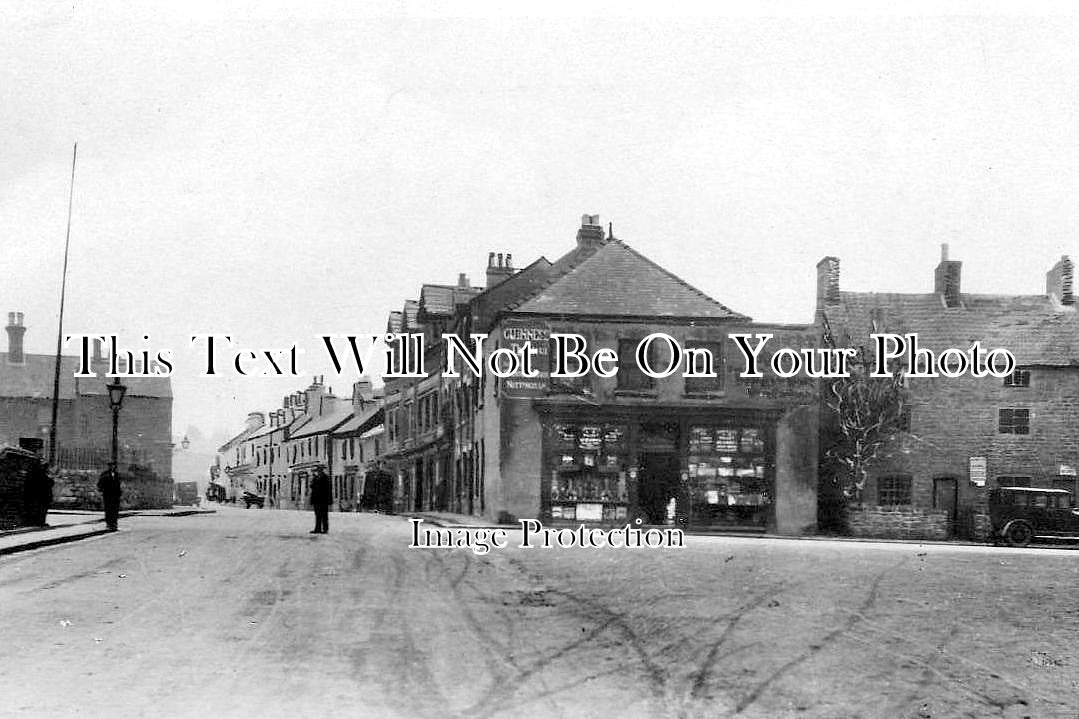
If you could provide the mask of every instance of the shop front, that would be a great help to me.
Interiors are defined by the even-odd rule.
[[[574,407],[570,409],[551,408],[543,424],[543,468],[540,498],[542,518],[549,522],[618,524],[629,522],[652,525],[671,525],[690,530],[727,529],[766,531],[774,521],[775,483],[775,426],[778,413],[766,410],[658,411],[652,408],[635,410]]]

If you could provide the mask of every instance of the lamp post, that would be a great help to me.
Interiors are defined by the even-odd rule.
[[[114,377],[113,382],[107,385],[109,397],[110,407],[112,411],[112,432],[111,455],[111,462],[114,468],[118,471],[118,418],[124,396],[128,388],[120,382],[119,377]]]

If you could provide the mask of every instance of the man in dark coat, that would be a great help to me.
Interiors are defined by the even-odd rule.
[[[332,491],[330,479],[322,467],[318,466],[315,470],[311,484],[310,499],[315,515],[315,528],[309,533],[328,533],[328,511],[332,498]]]
[[[107,469],[99,475],[98,488],[102,496],[104,506],[106,526],[110,530],[117,530],[121,491],[120,481],[115,464],[110,463]]]

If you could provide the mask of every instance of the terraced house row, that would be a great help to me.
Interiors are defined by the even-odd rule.
[[[840,291],[838,258],[826,257],[818,264],[816,308],[807,307],[807,324],[757,323],[684,282],[606,231],[596,216],[584,215],[573,244],[556,260],[540,257],[518,269],[508,253],[489,252],[484,286],[473,286],[462,273],[454,283],[424,283],[386,319],[387,332],[423,335],[425,377],[388,378],[377,397],[364,379],[347,400],[336,398],[319,383],[289,397],[265,420],[256,419],[222,449],[221,472],[231,478],[234,492],[248,485],[279,507],[303,507],[310,470],[315,462],[330,466],[338,509],[370,507],[401,512],[442,511],[475,515],[502,522],[531,517],[557,523],[672,524],[696,531],[731,530],[800,534],[835,529],[873,536],[984,537],[987,490],[1002,483],[1074,487],[1079,457],[1079,333],[1071,262],[1064,257],[1047,274],[1044,294],[1013,296],[962,293],[960,263],[945,257],[932,276],[932,292],[913,294]],[[856,497],[841,494],[833,465],[823,460],[836,419],[828,401],[831,380],[778,377],[768,369],[770,353],[784,347],[863,346],[872,332],[918,332],[922,346],[932,349],[965,348],[974,340],[1012,350],[1020,365],[1012,378],[906,379],[903,391],[908,412],[869,466],[864,490]],[[538,377],[525,381],[468,372],[447,376],[445,333],[487,335],[482,354],[529,340],[541,349],[535,358]],[[651,377],[638,370],[635,354],[640,339],[657,332],[672,336],[682,348],[706,349],[715,359],[715,377]],[[553,332],[583,336],[591,352],[604,347],[620,360],[614,377],[551,378],[547,340]],[[763,377],[744,378],[745,363],[730,334],[773,335],[761,357]],[[649,359],[663,367],[667,350],[657,342]]]

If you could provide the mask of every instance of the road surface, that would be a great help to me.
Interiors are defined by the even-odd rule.
[[[213,516],[125,518],[118,534],[0,558],[0,714],[17,717],[549,717],[1074,717],[1079,707],[1079,551],[689,536],[683,549],[522,549],[512,546],[479,556],[467,550],[409,549],[411,527],[403,517],[332,514],[329,535],[309,535],[310,513],[226,508]]]

